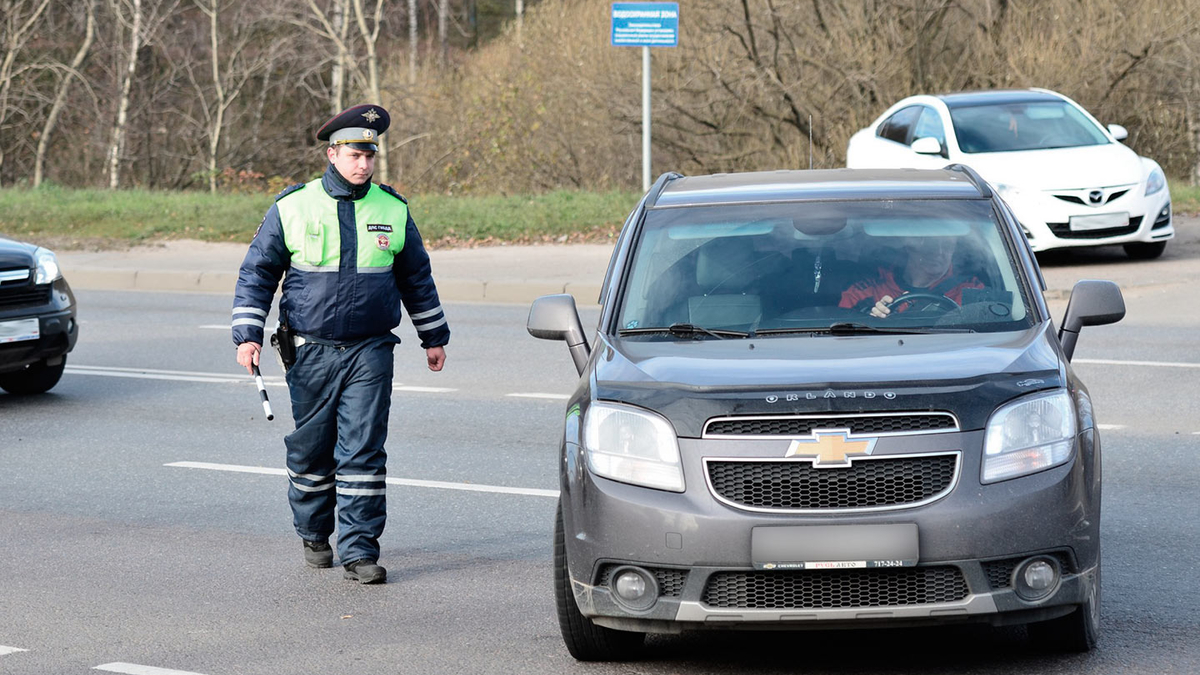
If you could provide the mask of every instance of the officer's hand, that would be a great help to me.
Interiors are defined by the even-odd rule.
[[[435,373],[441,371],[446,360],[446,355],[443,347],[440,346],[426,349],[428,368]]]
[[[887,305],[893,301],[893,297],[886,295],[871,308],[870,315],[877,318],[886,318],[891,313],[891,309]]]
[[[247,369],[248,373],[253,374],[252,365],[258,365],[261,348],[260,343],[250,342],[245,342],[237,346],[237,360],[238,364],[243,366]]]

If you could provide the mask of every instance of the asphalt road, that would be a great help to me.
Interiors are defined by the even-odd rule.
[[[285,387],[270,387],[277,420],[264,420],[255,388],[236,366],[227,330],[229,297],[219,295],[124,292],[79,292],[82,338],[61,384],[42,397],[0,399],[0,673],[86,673],[96,668],[150,675],[199,674],[363,673],[1191,673],[1200,672],[1200,588],[1193,572],[1200,550],[1200,410],[1195,383],[1200,371],[1194,293],[1199,255],[1193,238],[1156,263],[1130,263],[1105,254],[1046,260],[1046,276],[1096,278],[1107,269],[1124,276],[1130,316],[1119,325],[1084,329],[1075,364],[1091,391],[1104,434],[1104,626],[1101,647],[1089,655],[1064,657],[1040,653],[1027,646],[1023,629],[977,627],[824,633],[689,634],[651,639],[647,660],[630,664],[577,665],[563,648],[553,610],[550,559],[558,432],[574,373],[564,345],[530,339],[524,331],[525,306],[450,305],[454,335],[445,373],[428,374],[410,326],[401,331],[390,436],[389,525],[381,544],[391,583],[367,588],[342,580],[340,570],[305,569],[287,508],[281,437],[291,427]]]

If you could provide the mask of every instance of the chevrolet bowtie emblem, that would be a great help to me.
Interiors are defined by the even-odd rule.
[[[851,439],[848,430],[814,430],[811,438],[794,439],[784,457],[814,457],[813,468],[840,467],[850,466],[850,456],[870,455],[876,443],[876,438]]]

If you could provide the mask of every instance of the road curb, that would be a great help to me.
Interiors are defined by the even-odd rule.
[[[103,291],[118,290],[219,293],[232,295],[239,275],[232,272],[210,272],[190,270],[148,270],[93,268],[74,268],[67,271],[67,279],[74,290]],[[599,284],[526,280],[489,281],[473,279],[444,278],[436,280],[440,299],[444,301],[507,304],[528,304],[542,295],[565,293],[574,295],[579,306],[595,306],[600,290]]]

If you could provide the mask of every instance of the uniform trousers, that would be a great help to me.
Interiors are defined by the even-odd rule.
[[[289,500],[297,533],[307,541],[326,541],[335,530],[335,504],[338,530],[337,553],[342,565],[360,559],[379,560],[379,540],[386,523],[385,479],[386,475],[386,441],[394,371],[393,348],[400,340],[390,333],[352,343],[306,342],[297,349],[296,360],[286,375],[296,429],[285,437],[286,463],[290,479]]]

